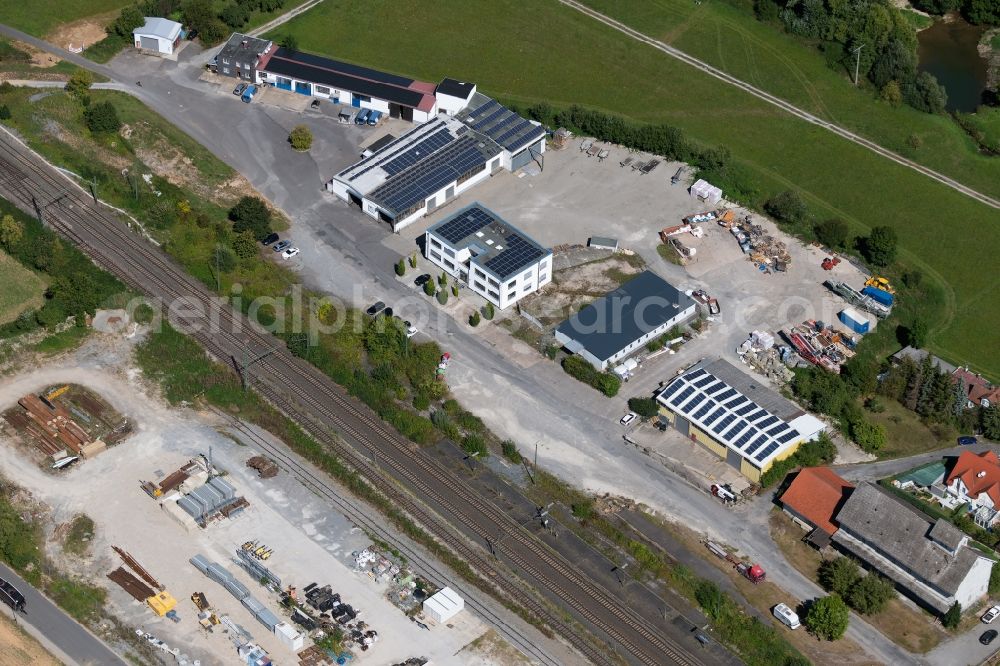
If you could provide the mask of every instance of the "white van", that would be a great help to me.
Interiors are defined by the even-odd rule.
[[[801,625],[798,615],[784,603],[780,603],[774,607],[772,611],[773,615],[792,630],[799,628]]]

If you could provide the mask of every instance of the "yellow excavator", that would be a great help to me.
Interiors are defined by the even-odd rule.
[[[888,279],[880,276],[872,276],[867,279],[864,285],[880,289],[894,295],[895,291]]]

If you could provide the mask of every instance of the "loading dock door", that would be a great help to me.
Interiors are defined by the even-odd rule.
[[[679,415],[676,418],[675,425],[676,429],[684,436],[689,436],[689,421],[685,418]]]
[[[140,44],[142,49],[157,51],[159,51],[159,41],[156,37],[152,37],[140,36]]]
[[[741,463],[742,457],[740,453],[731,449],[727,449],[727,464],[728,464],[738,470],[741,469]]]
[[[523,167],[531,161],[531,155],[529,149],[525,149],[512,157],[511,166],[511,171],[516,171]]]
[[[313,95],[312,94],[312,89],[311,84],[302,82],[295,82],[295,92],[301,94],[309,96]]]
[[[348,192],[349,200],[351,204],[355,204],[359,207],[363,207],[363,202],[361,197],[352,192]]]
[[[445,200],[447,201],[452,199],[455,195],[455,186],[449,186],[445,192]]]

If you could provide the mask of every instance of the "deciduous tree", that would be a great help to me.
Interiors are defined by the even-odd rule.
[[[820,639],[831,641],[841,638],[845,632],[849,621],[849,611],[845,602],[837,594],[818,599],[810,605],[805,617],[804,622],[808,629]]]

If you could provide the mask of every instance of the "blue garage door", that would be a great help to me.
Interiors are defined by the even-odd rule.
[[[275,84],[277,88],[290,91],[292,88],[292,81],[289,79],[281,77],[276,77],[276,84]]]
[[[352,107],[359,108],[360,108],[362,100],[362,98],[355,94],[352,94]]]
[[[312,89],[311,84],[307,83],[300,82],[296,82],[295,87],[295,92],[300,94],[312,96]]]

